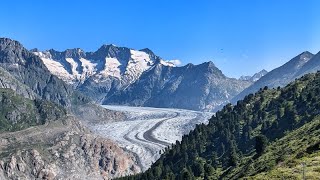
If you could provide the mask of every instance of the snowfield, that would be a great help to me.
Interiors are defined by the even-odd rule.
[[[207,123],[209,118],[214,114],[210,113],[207,113],[189,110],[176,109],[160,108],[141,107],[113,106],[105,105],[102,107],[112,110],[124,112],[127,117],[127,121],[109,123],[107,124],[89,124],[89,128],[94,132],[104,137],[111,139],[119,144],[123,148],[128,151],[133,153],[136,157],[139,165],[143,171],[147,170],[151,165],[154,162],[160,157],[159,151],[181,139],[182,135],[186,134],[195,127],[196,124]]]

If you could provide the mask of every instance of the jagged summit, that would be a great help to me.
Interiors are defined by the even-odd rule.
[[[7,38],[0,38],[0,49],[3,50],[7,50],[7,51],[11,49],[11,50],[14,49],[21,49],[19,50],[23,49],[23,47],[21,43],[15,40],[14,40]]]
[[[145,52],[149,54],[154,54],[154,53],[151,49],[147,48],[143,48],[143,49],[138,50],[141,51]]]
[[[155,54],[151,49],[147,48],[136,50],[130,48],[104,44],[97,50],[93,52],[85,52],[79,48],[69,49],[62,52],[53,50],[32,52],[39,56],[50,72],[100,103],[110,103],[160,107],[173,107],[200,110],[211,110],[217,106],[228,101],[228,100],[250,84],[250,82],[243,82],[225,76],[220,69],[218,69],[212,61],[206,62],[196,65],[190,63],[183,66],[177,67],[174,61],[166,60]],[[183,103],[180,101],[190,96],[194,96],[192,103]],[[121,100],[125,97],[129,101]],[[160,99],[167,99],[166,103]]]
[[[314,55],[314,54],[308,51],[305,51],[300,54],[301,55],[306,54],[310,55]]]
[[[22,46],[21,43],[15,40],[9,38],[3,37],[1,37],[0,40],[0,44],[5,44],[3,43],[10,44],[8,43],[19,44],[21,46]]]
[[[251,76],[242,76],[238,79],[244,81],[248,81],[255,82],[268,73],[268,71],[264,69],[260,71]]]
[[[257,91],[265,86],[267,86],[270,88],[274,88],[279,86],[282,87],[286,85],[297,78],[309,72],[315,72],[315,71],[320,69],[320,62],[319,65],[316,63],[317,55],[314,55],[308,51],[304,51],[293,58],[291,60],[287,62],[283,65],[271,71],[257,81],[242,92],[235,97],[233,98],[232,102],[234,103],[238,100],[242,99],[246,95],[253,93]]]

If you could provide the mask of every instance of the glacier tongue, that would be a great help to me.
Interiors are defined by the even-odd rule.
[[[121,122],[107,123],[102,122],[96,123],[93,122],[88,124],[88,127],[95,133],[113,140],[113,141],[118,143],[119,146],[136,155],[139,164],[143,171],[147,170],[151,165],[154,162],[159,158],[159,151],[177,141],[181,141],[182,136],[189,133],[189,131],[195,128],[196,124],[207,123],[209,118],[213,115],[213,113],[209,113],[187,110],[177,109],[161,108],[139,107],[117,106],[102,106],[108,109],[118,111],[125,113],[127,118],[126,120]]]

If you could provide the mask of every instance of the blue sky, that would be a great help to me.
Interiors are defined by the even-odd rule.
[[[183,0],[96,0],[79,0],[75,1],[57,0],[44,0],[22,1],[8,0],[0,2],[0,37],[8,37],[19,41],[30,49],[36,47],[42,50],[51,48],[59,50],[78,47],[88,51],[94,51],[103,44],[112,44],[138,49],[147,47],[151,49],[158,55],[166,59],[180,59],[183,64],[192,63],[197,64],[211,60],[228,76],[235,77],[242,75],[250,75],[264,68],[270,70],[281,65],[296,55],[306,50],[316,54],[320,49],[320,1],[314,0],[244,0],[240,1],[230,0],[199,0],[195,1]]]

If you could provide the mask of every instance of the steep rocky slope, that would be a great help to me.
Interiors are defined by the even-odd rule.
[[[125,116],[121,113],[107,110],[94,103],[87,97],[78,92],[57,77],[51,74],[40,58],[27,50],[18,42],[7,38],[0,38],[0,104],[1,108],[0,113],[0,179],[107,179],[139,172],[140,168],[136,165],[136,161],[134,156],[124,151],[111,141],[94,135],[81,124],[89,122],[101,122],[106,123],[112,121],[121,121]]]
[[[5,88],[14,90],[17,94],[21,95],[30,99],[34,99],[39,96],[35,93],[27,86],[19,81],[7,71],[1,67],[0,68],[0,88]]]
[[[320,65],[319,67],[311,65],[309,65],[313,63],[311,62],[317,62],[316,58],[315,60],[313,54],[307,51],[304,52],[298,55],[283,65],[271,71],[247,88],[243,90],[243,91],[233,98],[231,102],[234,103],[241,99],[242,99],[247,95],[251,93],[253,93],[257,91],[265,86],[267,86],[270,88],[275,88],[279,86],[282,87],[284,86],[305,74],[309,72],[316,72],[316,70],[320,70]]]
[[[138,106],[145,106],[183,108],[197,110],[211,110],[229,100],[249,85],[254,81],[244,81],[226,77],[221,71],[210,62],[199,65],[195,65],[189,64],[183,67],[177,67],[172,62],[164,60],[155,54],[149,49],[135,50],[124,47],[119,47],[112,45],[104,45],[94,52],[85,52],[80,49],[71,49],[61,52],[51,50],[40,52],[36,50],[32,51],[40,57],[51,73],[56,75],[61,79],[70,84],[76,89],[91,97],[98,102],[105,104],[122,104]],[[192,97],[190,101],[185,101],[185,96]]]
[[[67,179],[106,179],[140,172],[140,167],[136,165],[136,161],[134,156],[124,151],[111,141],[94,135],[81,124],[75,117],[67,115],[66,111],[63,107],[44,100],[35,99],[33,100],[25,98],[10,89],[0,89],[0,179]]]
[[[198,110],[211,110],[226,102],[243,90],[245,88],[251,84],[249,81],[242,81],[235,79],[226,77],[212,62],[208,62],[198,65],[189,64],[182,67],[170,67],[159,64],[155,66],[148,71],[142,74],[138,80],[124,90],[117,93],[109,97],[106,97],[103,103],[108,104],[123,104],[137,106],[169,107]]]
[[[0,38],[0,66],[5,69],[18,80],[29,87],[37,94],[42,98],[56,103],[66,107],[71,105],[71,101],[69,97],[73,94],[72,89],[68,88],[63,82],[54,76],[48,71],[46,67],[39,58],[31,53],[27,50],[18,42],[10,39],[4,38]]]
[[[58,106],[53,103],[46,101],[37,99],[33,100],[25,98],[22,96],[16,94],[14,90],[8,89],[4,89],[0,88],[0,133],[6,131],[14,131],[24,129],[31,126],[39,125],[44,124],[48,121],[52,121],[66,116],[66,111],[60,106]]]
[[[127,175],[140,172],[139,168],[135,163],[135,157],[124,151],[111,141],[97,136],[93,135],[85,128],[73,117],[68,117],[63,119],[49,122],[44,125],[32,127],[21,131],[0,134],[0,179],[91,179],[108,179],[115,177]]]
[[[255,82],[268,73],[269,72],[264,69],[260,71],[251,76],[242,76],[238,79],[240,80],[244,80],[248,81]]]
[[[310,73],[314,73],[320,70],[320,52],[318,53],[311,58],[313,59],[310,59],[307,63],[306,62],[304,66],[300,68],[298,72],[296,74],[297,77],[299,77],[305,74]]]
[[[1,71],[2,73],[1,79],[8,79],[1,82],[9,81],[8,82],[12,81],[14,83],[7,83],[1,86],[12,88],[19,91],[27,97],[32,97],[36,96],[39,98],[55,103],[64,107],[69,111],[76,115],[81,120],[89,120],[80,115],[87,111],[90,112],[87,118],[96,119],[107,119],[113,115],[111,111],[108,111],[92,102],[91,99],[83,95],[52,74],[43,63],[41,59],[23,47],[19,42],[6,38],[0,38],[0,67],[6,71]],[[18,84],[23,86],[15,88]],[[25,90],[18,90],[22,88]]]
[[[0,179],[68,179],[108,179],[114,177],[122,176],[140,172],[140,168],[136,163],[136,159],[132,154],[125,152],[113,142],[95,135],[88,130],[75,117],[68,115],[65,109],[61,106],[45,100],[37,99],[29,99],[17,94],[13,89],[0,89]],[[104,123],[109,122],[106,119]],[[96,123],[92,120],[91,123]]]
[[[147,70],[155,64],[160,63],[167,66],[175,66],[172,63],[166,62],[156,55],[149,49],[135,50],[124,47],[119,47],[112,45],[104,45],[94,52],[85,52],[79,48],[73,49],[68,49],[62,52],[53,50],[53,49],[41,52],[33,50],[34,54],[40,57],[51,73],[55,75],[69,84],[83,92],[88,96],[99,102],[106,95],[122,89],[126,87],[137,80],[143,72]]]

